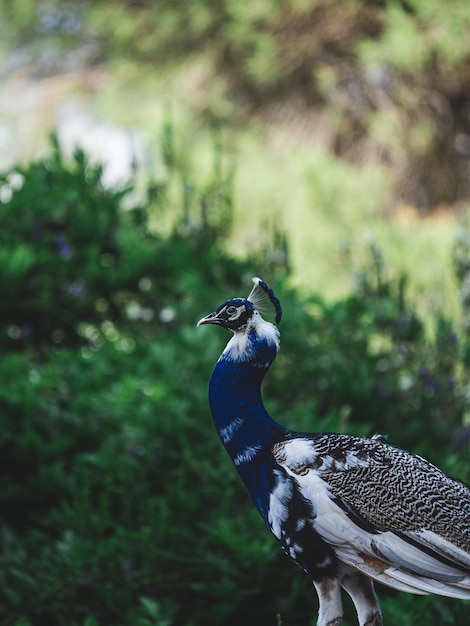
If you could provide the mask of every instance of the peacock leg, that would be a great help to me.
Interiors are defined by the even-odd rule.
[[[341,581],[342,586],[350,596],[355,606],[357,612],[358,620],[360,626],[382,626],[383,622],[380,607],[378,603],[374,588],[373,581],[357,571],[348,569]]]
[[[317,622],[317,626],[341,626],[343,613],[341,594],[341,588],[340,579],[337,578],[333,579],[325,579],[319,582],[313,582],[318,595],[319,601],[319,609]]]

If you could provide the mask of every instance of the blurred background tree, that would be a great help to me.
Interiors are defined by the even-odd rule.
[[[361,249],[363,232],[374,231],[388,251],[391,262],[402,272],[410,265],[416,266],[410,280],[423,311],[444,306],[455,316],[458,307],[450,260],[456,222],[465,212],[470,190],[469,47],[470,8],[465,0],[453,0],[451,4],[421,0],[370,2],[355,0],[259,0],[248,5],[234,1],[194,0],[174,3],[164,0],[75,2],[23,0],[15,4],[1,0],[3,20],[0,26],[5,80],[0,110],[7,122],[1,130],[6,145],[0,161],[10,165],[27,157],[47,155],[47,131],[55,129],[69,155],[75,142],[100,161],[128,157],[128,167],[141,157],[133,130],[138,129],[148,148],[145,161],[154,173],[162,162],[155,138],[170,108],[199,171],[207,163],[214,123],[224,128],[226,150],[237,156],[237,204],[230,239],[233,250],[248,251],[269,219],[275,221],[291,239],[291,261],[297,283],[306,288],[313,284],[331,298],[347,294],[350,278],[337,252],[338,241],[346,240]],[[116,127],[127,132],[117,145]]]
[[[392,443],[419,453],[464,480],[470,481],[469,371],[470,251],[467,219],[470,130],[469,104],[470,8],[466,1],[440,2],[239,1],[43,2],[0,2],[4,86],[0,91],[0,140],[4,142],[0,183],[0,421],[0,551],[0,623],[15,626],[178,626],[252,623],[295,626],[312,622],[317,608],[309,581],[281,554],[253,510],[213,431],[207,405],[207,379],[228,336],[194,329],[195,322],[229,295],[246,295],[253,274],[273,285],[283,304],[282,350],[265,386],[266,404],[279,421],[297,430],[332,430],[369,436],[377,431],[389,435]],[[437,598],[416,598],[380,588],[386,624],[464,624],[468,611],[466,603]],[[119,178],[110,175],[110,158],[126,152]],[[347,607],[346,624],[354,624],[354,612]]]

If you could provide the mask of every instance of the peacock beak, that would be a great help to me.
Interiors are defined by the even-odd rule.
[[[222,318],[218,317],[218,316],[217,312],[213,312],[200,320],[197,324],[197,328],[198,327],[202,325],[209,324],[222,325],[224,321]]]

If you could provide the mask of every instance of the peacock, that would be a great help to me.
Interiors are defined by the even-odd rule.
[[[365,438],[335,433],[312,433],[294,432],[274,421],[265,409],[261,394],[261,384],[279,349],[280,337],[278,327],[261,317],[272,308],[277,326],[283,316],[280,301],[261,278],[253,278],[254,287],[247,298],[231,298],[198,322],[198,326],[213,324],[232,331],[233,335],[216,363],[209,383],[209,404],[217,432],[265,523],[286,553],[311,577],[319,599],[317,626],[339,626],[342,622],[342,588],[352,597],[360,626],[380,626],[384,622],[374,588],[374,581],[415,594],[434,594],[470,600],[470,487],[451,478],[427,461],[391,445],[381,435]]]

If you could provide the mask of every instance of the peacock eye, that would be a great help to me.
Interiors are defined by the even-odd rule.
[[[227,314],[229,315],[233,315],[237,312],[237,308],[234,306],[229,306],[226,311]]]

